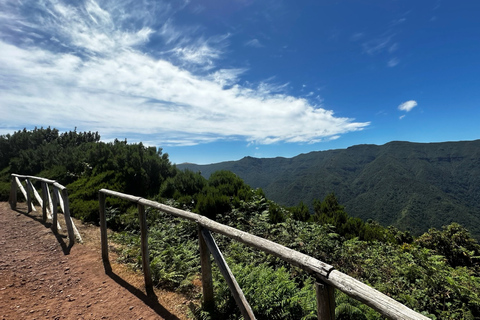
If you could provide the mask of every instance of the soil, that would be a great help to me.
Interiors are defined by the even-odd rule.
[[[188,306],[191,302],[187,297],[171,292],[154,289],[156,294],[148,296],[145,292],[143,274],[133,271],[123,264],[116,263],[114,252],[109,253],[113,272],[106,274],[101,258],[100,243],[100,232],[98,227],[74,221],[84,241],[82,244],[76,243],[69,249],[64,226],[56,235],[50,228],[51,224],[42,222],[40,211],[27,214],[26,204],[19,203],[16,210],[11,210],[8,203],[0,202],[0,320],[36,319],[187,319]],[[60,215],[59,220],[64,217]]]

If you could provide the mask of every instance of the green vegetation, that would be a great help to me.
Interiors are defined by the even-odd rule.
[[[0,136],[0,149],[2,169],[0,179],[3,183],[0,194],[1,200],[6,201],[8,196],[10,173],[15,173],[40,176],[56,180],[68,188],[72,214],[85,221],[98,221],[98,189],[107,188],[144,197],[155,196],[164,180],[175,175],[177,169],[169,163],[168,154],[162,154],[162,150],[137,144],[129,144],[125,141],[116,140],[110,143],[101,143],[99,133],[71,131],[60,135],[57,129],[35,129],[31,131],[23,130],[10,135]],[[120,201],[108,200],[112,203],[119,205]]]
[[[392,225],[399,229],[418,236],[433,227],[439,229],[444,225],[450,224],[453,216],[456,222],[469,227],[475,238],[480,241],[480,140],[458,142],[428,143],[391,142],[382,146],[370,145],[361,145],[339,150],[332,150],[302,154],[292,158],[258,158],[246,157],[240,160],[207,165],[181,164],[178,168],[200,171],[207,179],[211,173],[220,170],[228,170],[235,173],[253,188],[262,188],[269,199],[286,206],[295,206],[301,201],[309,206],[310,212],[314,212],[313,200],[333,192],[345,207],[350,215],[365,220],[372,219],[384,226]]]
[[[153,199],[169,205],[199,213],[223,223],[281,244],[321,260],[434,319],[480,319],[480,246],[467,230],[458,223],[451,223],[439,230],[432,228],[416,238],[394,227],[384,227],[372,220],[365,221],[350,215],[332,190],[325,192],[323,201],[316,197],[310,202],[305,201],[285,207],[267,199],[261,189],[252,190],[240,177],[229,171],[218,171],[205,178],[199,173],[187,170],[181,171],[169,163],[168,156],[155,148],[116,140],[110,143],[101,143],[98,133],[79,133],[75,131],[61,134],[56,129],[42,128],[0,137],[0,176],[2,201],[8,198],[9,173],[31,174],[58,180],[69,188],[72,213],[85,221],[98,222],[97,192],[102,187]],[[254,311],[259,319],[316,319],[316,303],[313,279],[302,271],[276,258],[220,235],[213,234]],[[147,218],[151,267],[155,284],[199,297],[200,293],[195,284],[200,272],[197,225],[147,207]],[[138,218],[135,206],[108,197],[107,225],[117,231],[111,238],[120,244],[120,259],[136,268],[141,268]],[[224,279],[213,265],[216,309],[209,313],[200,306],[191,306],[193,317],[200,319],[241,319]],[[375,311],[337,291],[336,296],[336,319],[382,319]],[[308,212],[309,205],[313,210],[313,215]]]

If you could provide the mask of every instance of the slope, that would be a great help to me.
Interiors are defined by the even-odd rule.
[[[480,140],[456,142],[430,143],[391,142],[381,146],[373,145],[359,145],[344,149],[305,153],[292,158],[259,158],[246,157],[240,160],[207,165],[181,164],[178,168],[199,171],[206,177],[216,170],[230,170],[242,178],[250,186],[263,189],[267,197],[281,204],[289,206],[295,205],[302,201],[311,206],[314,199],[323,199],[329,192],[335,192],[340,202],[344,204],[349,214],[365,219],[373,219],[384,225],[393,225],[403,230],[408,230],[417,235],[432,227],[439,228],[454,221],[465,225],[478,240],[480,237]]]

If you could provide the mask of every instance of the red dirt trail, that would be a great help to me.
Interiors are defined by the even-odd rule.
[[[106,275],[101,259],[99,228],[75,222],[84,240],[83,244],[75,244],[70,250],[66,244],[68,240],[61,231],[56,235],[51,231],[49,223],[43,223],[39,211],[26,215],[26,204],[19,204],[16,211],[11,210],[8,203],[0,202],[0,320],[36,319],[187,319],[186,314],[188,299],[178,294],[156,290],[153,298],[147,296],[144,289],[143,276],[130,270],[125,266],[114,262],[111,255],[113,273]],[[59,216],[60,221],[64,216]]]

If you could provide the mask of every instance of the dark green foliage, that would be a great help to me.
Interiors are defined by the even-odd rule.
[[[130,144],[116,140],[112,143],[97,143],[90,145],[83,159],[88,170],[84,171],[79,179],[67,186],[72,200],[72,212],[79,217],[87,221],[98,221],[98,210],[84,211],[89,208],[82,208],[78,206],[81,201],[98,201],[98,190],[105,188],[142,197],[153,196],[157,194],[161,184],[165,179],[172,176],[176,173],[176,169],[169,164],[168,155],[162,153],[154,147],[145,147],[141,144]]]
[[[447,259],[448,263],[453,267],[474,267],[480,273],[480,246],[477,242],[464,227],[456,223],[453,223],[444,227],[442,231],[431,229],[415,240],[415,243],[422,247],[430,249],[443,256]]]
[[[30,131],[24,130],[16,132],[12,135],[0,136],[0,169],[8,168],[8,172],[3,173],[7,176],[11,173],[15,173],[29,175],[42,175],[51,179],[54,179],[65,185],[76,180],[85,170],[84,154],[90,145],[98,143],[100,137],[98,133],[72,131],[60,134],[57,129],[51,129],[50,127],[46,129],[41,128]]]
[[[316,198],[325,196],[333,191],[350,215],[365,220],[372,219],[385,226],[391,225],[417,236],[433,227],[438,229],[454,221],[469,227],[471,233],[480,241],[480,140],[471,141],[436,143],[423,143],[391,142],[382,146],[370,145],[360,145],[344,149],[308,153],[291,158],[258,158],[246,157],[240,160],[207,165],[182,164],[178,167],[202,172],[205,177],[218,170],[229,170],[235,173],[253,188],[262,188],[269,199],[286,206],[294,206],[301,201],[310,206]]]
[[[323,201],[315,200],[313,205],[315,212],[311,219],[316,223],[325,224],[333,226],[338,234],[347,239],[358,238],[361,240],[372,241],[388,241],[392,242],[396,241],[395,236],[390,230],[383,227],[373,221],[366,223],[362,220],[358,218],[351,217],[345,212],[344,207],[340,205],[334,193],[329,193]]]
[[[0,171],[0,200],[4,201],[8,199],[9,199],[10,192],[11,186],[11,180],[9,176],[9,167],[7,167]]]
[[[0,181],[0,199],[2,199],[6,200],[9,198],[11,186],[11,183],[7,182]]]
[[[176,172],[175,168],[170,164],[167,154],[162,154],[162,150],[154,147],[144,147],[142,143],[136,144],[128,144],[125,142],[116,140],[112,143],[97,143],[89,149],[86,155],[86,162],[91,169],[85,175],[85,177],[97,175],[104,172],[115,171],[115,180],[123,185],[122,189],[118,191],[140,196],[152,196],[157,194],[160,186],[166,178],[174,176]]]
[[[195,173],[189,170],[178,171],[175,176],[167,178],[160,188],[160,196],[164,198],[174,198],[182,207],[191,208],[195,208],[198,195],[207,184],[207,180],[202,177],[200,173]]]
[[[221,191],[213,187],[208,186],[202,190],[197,199],[197,204],[195,209],[198,213],[203,215],[211,219],[215,219],[217,215],[221,215],[231,210],[231,197],[221,193]]]
[[[283,267],[275,269],[266,264],[255,265],[251,264],[239,264],[229,263],[231,269],[244,293],[247,300],[252,302],[252,309],[257,319],[316,319],[315,293],[312,279],[308,280],[299,287],[298,284],[292,276],[290,272]],[[216,289],[217,311],[214,318],[231,319],[240,319],[238,313],[236,304],[223,278],[216,282]]]
[[[310,219],[310,215],[308,207],[302,202],[300,202],[298,206],[294,207],[292,207],[289,209],[292,215],[292,218],[299,221],[307,221]]]
[[[125,141],[116,140],[111,143],[101,143],[99,133],[72,131],[60,134],[57,129],[35,129],[31,131],[24,130],[16,132],[12,135],[0,136],[0,149],[2,169],[0,179],[5,182],[10,180],[9,174],[14,173],[39,176],[56,180],[67,187],[69,191],[70,208],[73,215],[85,221],[98,222],[98,189],[107,188],[117,191],[144,197],[157,195],[160,187],[165,179],[175,176],[177,169],[169,163],[168,154],[162,154],[162,150],[154,147],[146,147],[141,144],[129,144]],[[1,200],[6,200],[8,195],[0,189]],[[118,205],[118,201],[109,199],[106,203]]]
[[[222,215],[231,210],[232,207],[238,207],[242,201],[247,201],[251,199],[253,195],[253,192],[250,187],[243,182],[244,181],[230,171],[218,171],[211,175],[206,185],[198,195],[196,208],[195,209],[198,213],[206,216],[212,219],[216,219],[217,215]]]
[[[401,246],[387,243],[374,242],[369,244],[356,240],[349,240],[344,243],[339,254],[337,261],[341,270],[349,271],[354,277],[373,286],[382,292],[394,297],[401,302],[414,309],[434,315],[440,319],[472,319],[480,316],[480,295],[480,280],[473,271],[463,267],[452,268],[446,261],[445,257],[438,255],[428,249],[422,248],[416,245],[406,244]]]
[[[270,202],[268,211],[269,213],[269,222],[273,224],[284,222],[286,218],[285,215],[285,214],[280,206],[273,202]]]
[[[370,310],[358,301],[350,297],[343,293],[337,293],[335,299],[335,320],[346,320],[353,319],[360,320],[375,319],[375,312],[369,312]],[[372,313],[368,316],[366,314],[368,313]]]

